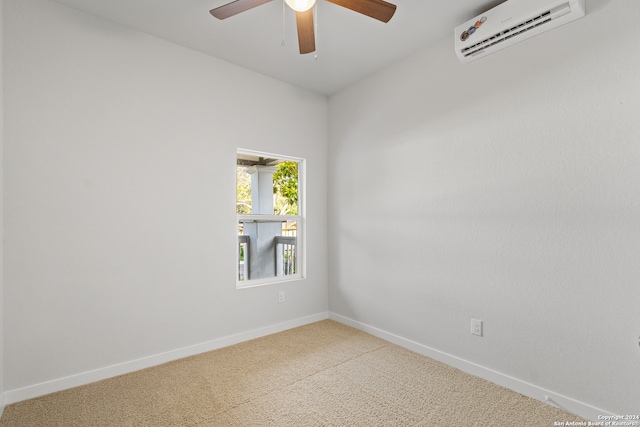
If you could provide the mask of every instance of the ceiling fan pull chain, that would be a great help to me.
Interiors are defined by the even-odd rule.
[[[314,55],[314,60],[317,61],[318,57],[317,53],[318,49],[318,39],[319,41],[318,32],[318,2],[316,1],[314,5],[314,9],[315,9],[314,13],[315,23],[314,21],[315,29],[315,39],[316,49]]]
[[[282,0],[282,40],[281,45],[283,48],[286,44],[285,37],[285,0]]]

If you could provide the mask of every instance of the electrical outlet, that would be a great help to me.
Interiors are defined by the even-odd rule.
[[[474,319],[472,317],[471,322],[471,334],[483,337],[483,324],[482,320]]]
[[[279,291],[278,296],[278,302],[280,303],[284,303],[285,301],[285,292],[283,291]]]

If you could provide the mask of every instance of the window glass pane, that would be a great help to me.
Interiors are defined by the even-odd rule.
[[[242,159],[239,154],[236,167],[236,214],[298,215],[299,206],[298,202],[299,172],[299,162],[290,160],[256,158],[258,159],[247,159],[247,154]]]
[[[294,275],[299,274],[298,265],[299,258],[298,253],[297,220],[275,221],[276,220],[262,221],[240,220],[238,224],[239,235],[238,240],[238,280],[242,281]]]

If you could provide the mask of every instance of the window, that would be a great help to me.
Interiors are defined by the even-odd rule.
[[[303,179],[304,163],[303,159],[238,149],[236,161],[236,206],[238,237],[237,246],[237,287],[244,287],[302,278],[303,256],[303,243],[302,239],[304,228]]]

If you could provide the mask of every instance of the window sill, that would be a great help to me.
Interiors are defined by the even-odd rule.
[[[278,276],[269,278],[259,279],[244,281],[236,281],[236,288],[241,289],[257,287],[296,281],[305,280],[305,278],[300,273],[295,275],[283,276]]]

